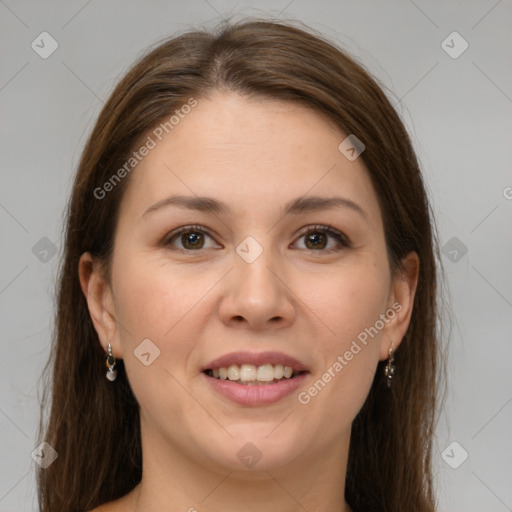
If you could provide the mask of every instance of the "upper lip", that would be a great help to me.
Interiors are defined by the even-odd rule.
[[[209,370],[224,367],[228,367],[234,364],[251,364],[258,366],[266,364],[270,364],[274,365],[279,364],[290,367],[297,372],[302,371],[308,371],[308,368],[300,361],[293,357],[281,352],[275,351],[268,351],[256,353],[255,352],[239,351],[223,355],[211,361],[204,366],[201,371]]]

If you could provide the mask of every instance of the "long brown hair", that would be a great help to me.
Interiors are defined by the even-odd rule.
[[[37,477],[40,512],[73,512],[87,510],[120,497],[130,491],[141,480],[142,460],[138,405],[121,364],[116,382],[105,379],[104,353],[92,323],[78,277],[78,259],[87,250],[103,262],[108,277],[118,212],[129,175],[100,199],[94,193],[120,169],[146,134],[190,99],[205,97],[215,90],[229,90],[243,95],[297,102],[329,117],[345,134],[354,134],[367,146],[361,156],[369,172],[380,202],[391,270],[400,270],[401,259],[414,250],[420,258],[419,278],[410,325],[394,359],[398,372],[390,390],[383,383],[384,361],[380,362],[368,398],[353,423],[346,482],[346,499],[356,512],[433,512],[436,506],[431,463],[433,434],[437,418],[442,361],[439,348],[438,280],[436,261],[440,261],[434,221],[415,152],[402,121],[376,80],[357,61],[310,29],[287,23],[254,20],[223,24],[214,31],[194,31],[160,42],[131,68],[112,93],[101,112],[83,151],[68,208],[64,252],[58,284],[54,339],[50,357],[44,373],[49,383],[42,400],[39,440],[48,442],[58,453],[58,459],[46,469],[38,469]],[[51,409],[47,419],[44,413],[49,393]]]

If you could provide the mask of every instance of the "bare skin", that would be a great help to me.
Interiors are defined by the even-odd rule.
[[[419,262],[415,252],[406,257],[406,273],[390,274],[381,214],[371,181],[361,158],[350,162],[337,148],[346,135],[316,112],[287,102],[250,100],[233,93],[216,93],[210,99],[198,99],[198,104],[135,168],[122,201],[115,241],[111,283],[105,281],[99,264],[86,252],[78,265],[81,283],[103,349],[111,342],[114,356],[124,359],[128,378],[140,406],[143,453],[143,481],[123,498],[94,509],[101,512],[224,511],[238,510],[294,512],[300,510],[350,512],[344,493],[351,424],[367,398],[379,360],[387,359],[390,346],[397,350],[409,323],[417,284]],[[237,350],[283,352],[303,362],[310,371],[300,389],[274,403],[260,406],[242,406],[215,392],[200,369],[214,358]],[[158,202],[174,195],[207,196],[227,204],[230,212],[216,213],[166,206],[144,213]],[[346,205],[283,214],[285,203],[309,196],[342,197],[358,205],[363,212]],[[336,373],[332,365],[349,350],[357,336],[389,312],[383,327]],[[133,353],[143,339],[150,339],[161,354],[147,367]],[[250,264],[235,251],[249,235],[263,250]],[[262,455],[255,465],[248,468],[236,454],[250,441]],[[315,395],[307,392],[331,367],[331,380]],[[329,226],[349,239],[349,247],[315,225]],[[192,226],[184,237],[171,235],[183,226]],[[197,245],[188,242],[192,232],[201,238]],[[298,400],[299,391],[310,397],[307,403]],[[316,233],[316,245],[309,240]]]

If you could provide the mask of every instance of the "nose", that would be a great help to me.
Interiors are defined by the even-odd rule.
[[[265,249],[252,263],[247,261],[237,253],[234,254],[234,267],[227,277],[225,284],[223,299],[219,309],[221,319],[227,326],[239,328],[250,328],[254,330],[279,329],[291,325],[294,321],[296,311],[293,292],[284,270],[270,250]]]

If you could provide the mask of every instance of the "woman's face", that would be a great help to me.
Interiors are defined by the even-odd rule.
[[[130,182],[122,200],[113,253],[111,288],[103,289],[100,301],[108,312],[96,324],[104,348],[110,340],[115,356],[123,359],[129,381],[140,406],[144,444],[160,455],[182,456],[208,467],[237,470],[266,469],[340,456],[347,449],[351,424],[369,393],[378,361],[386,359],[392,340],[396,349],[409,323],[414,284],[390,273],[378,200],[362,160],[337,148],[347,136],[317,113],[288,102],[248,99],[232,93],[219,93],[202,100],[169,131],[150,135],[156,144],[131,173]],[[288,379],[279,364],[303,373]],[[234,380],[250,381],[256,376],[266,383],[238,383]]]

